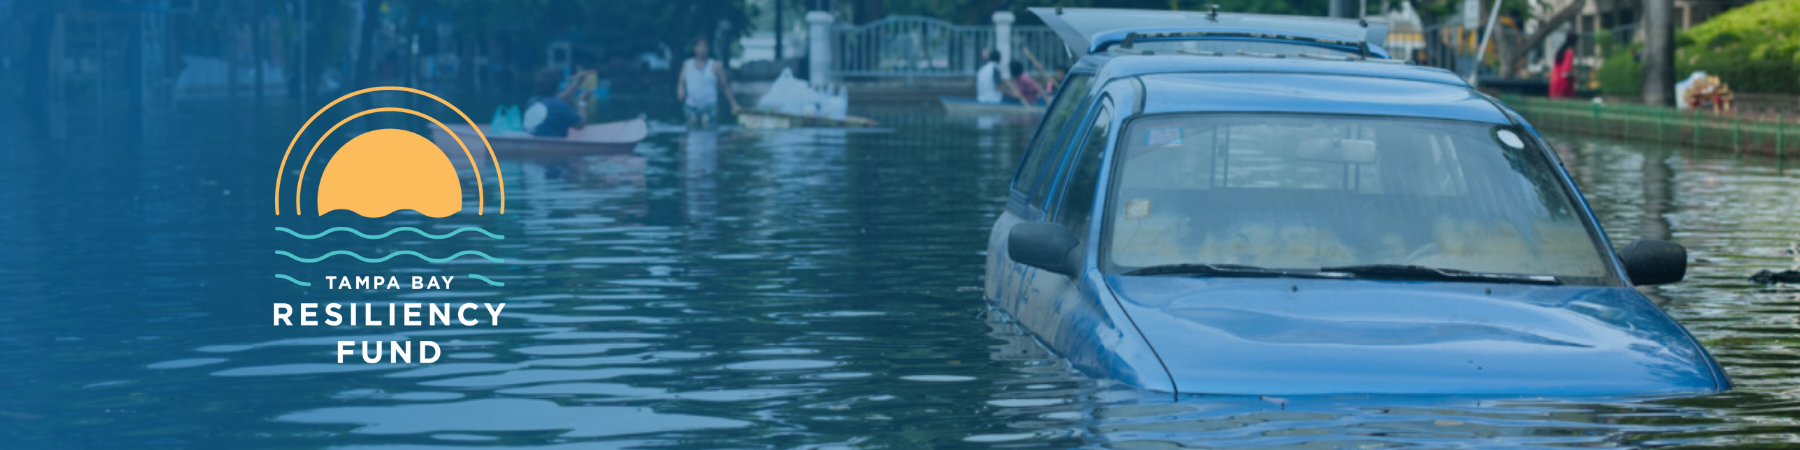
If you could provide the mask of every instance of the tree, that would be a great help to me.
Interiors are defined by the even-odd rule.
[[[1509,76],[1520,73],[1523,69],[1530,51],[1541,46],[1551,33],[1578,17],[1587,0],[1574,0],[1542,23],[1516,47],[1506,47],[1507,51],[1504,57],[1506,63],[1503,75]],[[1552,55],[1552,58],[1560,58],[1562,55]]]
[[[732,42],[752,31],[749,18],[754,11],[745,1],[737,0],[410,0],[414,3],[445,8],[461,29],[487,36],[504,35],[527,42],[547,43],[554,39],[572,39],[578,48],[596,53],[633,52],[666,47],[680,55],[695,36],[705,35]],[[725,36],[715,36],[722,24],[727,27]],[[728,51],[721,47],[714,52]]]

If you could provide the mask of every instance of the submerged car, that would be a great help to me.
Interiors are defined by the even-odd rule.
[[[1685,329],[1633,287],[1677,282],[1685,275],[1686,251],[1677,244],[1640,239],[1615,251],[1553,151],[1520,115],[1446,71],[1380,61],[1367,42],[1338,47],[1337,55],[1290,56],[1320,49],[1318,39],[1287,42],[1280,30],[1207,34],[1207,23],[1150,23],[1165,41],[1161,49],[1140,48],[1142,34],[1094,22],[1122,23],[1105,10],[1052,11],[1033,9],[1084,54],[1038,128],[1011,184],[1009,201],[990,234],[985,295],[991,303],[1080,370],[1135,386],[1174,394],[1432,394],[1522,396],[1664,395],[1714,392],[1730,388],[1723,370]],[[1259,44],[1265,51],[1232,52],[1217,36]]]

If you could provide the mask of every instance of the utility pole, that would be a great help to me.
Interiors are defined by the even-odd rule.
[[[1643,67],[1644,73],[1642,91],[1643,99],[1646,104],[1668,106],[1674,104],[1674,52],[1672,35],[1673,31],[1673,0],[1644,0],[1645,14],[1644,28],[1645,36],[1643,51]]]
[[[775,46],[774,51],[774,58],[779,64],[783,59],[783,49],[785,42],[783,39],[783,32],[784,24],[783,20],[784,0],[775,0],[774,33]]]

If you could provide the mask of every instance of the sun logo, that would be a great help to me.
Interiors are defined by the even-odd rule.
[[[367,218],[381,218],[402,210],[411,210],[432,218],[445,218],[465,210],[463,181],[452,159],[466,159],[474,178],[476,215],[486,215],[489,197],[481,166],[485,159],[497,190],[497,213],[505,214],[505,186],[498,161],[484,132],[463,111],[439,97],[417,89],[390,86],[362,89],[337,98],[315,112],[300,128],[288,145],[278,169],[274,203],[276,215],[319,216],[342,209]],[[392,90],[427,97],[455,112],[480,141],[464,143],[465,136],[429,115],[400,107],[378,107],[356,112],[335,123],[313,142],[303,158],[296,158],[294,150],[313,123],[329,109],[358,95]],[[425,119],[456,141],[457,148],[439,147],[435,142],[411,131],[386,127],[357,135],[336,150],[318,173],[313,205],[306,205],[307,180],[311,164],[321,145],[346,124],[363,116],[386,112],[402,113]],[[497,240],[505,237],[477,227],[462,227],[444,234],[432,234],[414,227],[401,226],[376,235],[345,227],[335,227],[308,235],[282,226],[274,229],[303,240],[314,240],[341,231],[369,240],[379,240],[400,232],[410,232],[429,239],[444,240],[469,230]],[[470,255],[496,262],[504,261],[479,251],[467,250],[436,258],[407,249],[371,258],[349,250],[334,250],[309,259],[280,249],[274,253],[308,265],[340,254],[369,263],[380,263],[401,255],[416,257],[430,263],[440,263]],[[473,273],[469,277],[498,287],[505,284]],[[278,273],[276,277],[304,287],[312,284]],[[469,150],[470,143],[477,143],[486,154],[482,159]],[[289,174],[290,161],[298,159],[299,174]],[[292,210],[284,210],[283,206],[290,192]],[[334,289],[339,284],[330,280],[350,277],[325,277]],[[294,183],[283,182],[292,176]]]
[[[389,128],[371,131],[357,136],[341,147],[326,165],[318,183],[314,215],[320,215],[337,210],[347,210],[365,217],[382,217],[399,210],[410,209],[430,217],[443,218],[461,211],[463,207],[461,182],[448,156],[431,140],[410,131]],[[303,214],[305,183],[310,164],[320,145],[342,126],[359,117],[380,112],[398,112],[424,118],[455,139],[474,172],[477,195],[477,215],[485,214],[487,198],[479,164],[460,136],[435,118],[406,108],[380,107],[357,112],[339,121],[318,138],[303,158],[293,191],[293,214]],[[499,191],[499,213],[505,213],[504,180],[498,169],[498,161],[480,128],[457,107],[435,95],[416,89],[390,86],[367,88],[340,97],[321,108],[310,117],[290,142],[279,166],[275,194],[275,214],[282,215],[282,191],[292,150],[313,122],[338,103],[365,93],[384,91],[407,92],[427,97],[449,108],[474,129],[487,153]]]

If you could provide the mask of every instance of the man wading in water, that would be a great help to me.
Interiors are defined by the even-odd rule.
[[[731,94],[724,69],[709,57],[709,45],[706,37],[702,36],[695,39],[693,46],[694,57],[684,61],[681,67],[677,90],[678,100],[683,101],[687,124],[691,128],[704,128],[716,125],[716,118],[718,110],[717,100],[720,92],[724,93],[725,99],[730,103],[733,115],[741,112],[741,108]]]

